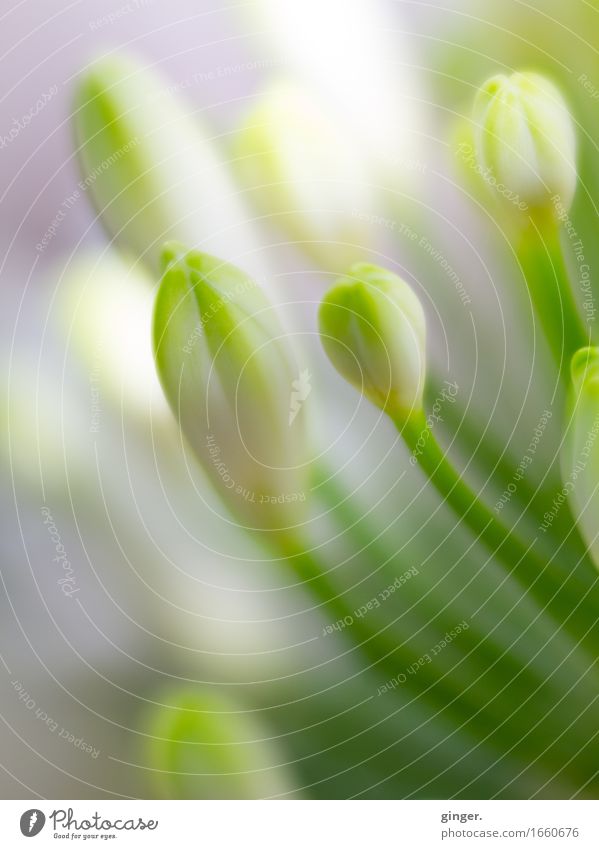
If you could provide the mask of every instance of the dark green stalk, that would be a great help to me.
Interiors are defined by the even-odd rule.
[[[583,321],[571,287],[563,255],[559,225],[552,216],[536,220],[532,218],[530,225],[521,236],[517,248],[517,255],[523,272],[534,309],[539,318],[559,372],[564,380],[568,380],[568,371],[571,358],[576,351],[590,343],[590,337]]]
[[[582,604],[578,584],[565,583],[555,566],[539,557],[531,545],[527,546],[490,511],[455,470],[438,444],[434,435],[427,424],[425,414],[422,412],[411,417],[408,421],[398,420],[396,425],[420,466],[452,509],[504,564],[512,578],[517,581],[521,588],[540,604],[546,615],[553,617],[557,629],[562,628],[586,649],[590,649],[594,661],[596,656],[599,612]]]
[[[477,635],[474,630],[461,633],[465,637],[462,659],[448,668],[435,669],[435,664],[424,665],[413,678],[409,674],[400,686],[410,697],[410,704],[422,700],[442,718],[447,719],[500,751],[504,745],[506,734],[510,740],[519,741],[519,756],[538,757],[547,765],[551,763],[543,753],[547,746],[549,733],[552,740],[560,738],[564,731],[564,713],[556,709],[560,699],[558,675],[549,681],[539,681],[530,667],[516,664],[511,657],[509,645],[501,654],[490,650],[484,635]],[[381,677],[379,687],[407,669],[418,656],[404,641],[400,643],[389,626],[375,631],[365,619],[352,618],[351,635],[355,647]],[[320,601],[323,609],[337,621],[355,612],[343,593],[339,592],[322,566],[301,543],[288,540],[277,548],[289,558],[294,572],[312,595]],[[572,745],[581,747],[587,738],[585,728],[575,728],[555,746],[562,757],[571,755]],[[545,718],[541,732],[531,732],[532,718],[537,716],[542,704]],[[585,773],[589,775],[585,758],[580,758]],[[590,694],[579,693],[584,700]]]

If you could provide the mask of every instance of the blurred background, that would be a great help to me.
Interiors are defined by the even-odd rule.
[[[324,454],[340,490],[414,576],[385,608],[370,614],[408,643],[414,660],[485,602],[485,616],[515,638],[534,616],[525,604],[516,605],[498,570],[425,486],[387,421],[339,380],[323,357],[315,333],[316,306],[327,285],[357,258],[390,267],[415,287],[427,311],[430,358],[438,375],[459,385],[460,417],[442,423],[440,435],[491,502],[504,488],[490,476],[494,448],[519,461],[543,410],[558,402],[548,354],[535,327],[510,241],[458,147],[468,136],[473,93],[489,75],[524,68],[542,71],[559,83],[578,127],[580,182],[572,217],[592,269],[596,266],[596,142],[599,125],[599,12],[594,2],[409,2],[401,0],[259,0],[232,4],[147,0],[24,0],[6,5],[1,15],[0,202],[2,416],[0,646],[0,794],[5,798],[72,798],[177,796],[374,797],[574,794],[584,783],[500,752],[442,718],[432,720],[417,700],[375,696],[382,680],[343,632],[322,636],[330,622],[302,586],[233,523],[185,450],[153,371],[149,320],[158,279],[140,255],[120,253],[97,216],[78,161],[74,129],[76,88],[92,61],[107,54],[126,55],[161,78],[163,89],[147,92],[146,108],[159,121],[165,98],[175,98],[196,126],[220,176],[197,199],[197,244],[252,272],[265,284],[301,343],[313,386],[306,403],[312,425],[314,455]],[[405,570],[381,566],[367,550],[356,556],[338,520],[315,499],[314,541],[356,610]],[[217,724],[209,733],[179,727],[178,705],[194,705],[195,693]],[[549,424],[534,474],[556,480],[556,436]],[[530,656],[544,649],[548,626],[539,619],[526,636]],[[172,754],[167,741],[197,735],[196,747]],[[458,640],[443,656],[448,673],[461,658]]]

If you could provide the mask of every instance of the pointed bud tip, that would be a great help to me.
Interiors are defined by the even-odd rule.
[[[484,180],[494,191],[499,201],[514,212],[520,210],[529,213],[540,211],[556,215],[555,197],[559,196],[562,208],[569,208],[576,188],[576,140],[573,122],[564,99],[556,86],[542,75],[534,72],[517,72],[509,76],[501,74],[491,77],[480,88],[474,102],[474,121],[477,126],[476,150]]]
[[[190,253],[188,248],[180,242],[174,241],[169,241],[164,244],[161,250],[159,259],[161,272],[164,274],[170,266],[182,260]]]
[[[308,477],[307,435],[300,421],[288,421],[298,375],[289,339],[272,304],[252,278],[236,266],[196,250],[187,251],[179,242],[165,245],[161,256],[166,266],[157,294],[154,315],[154,341],[155,359],[163,390],[189,444],[234,517],[248,527],[277,532],[303,521]]]
[[[572,356],[570,367],[571,379],[576,389],[580,390],[583,385],[589,381],[595,382],[599,382],[599,348],[593,346],[589,346],[580,349]]]
[[[597,518],[599,508],[599,348],[590,346],[579,349],[571,359],[571,373],[572,381],[566,405],[566,418],[567,422],[560,450],[562,474],[564,489],[568,494],[571,509],[582,537],[586,541],[591,558],[599,570],[599,538],[597,534]]]
[[[319,325],[323,347],[332,363],[342,376],[380,408],[394,417],[409,415],[421,408],[425,373],[425,318],[419,299],[407,284],[394,273],[369,263],[357,263],[352,266],[347,275],[339,279],[324,296],[319,311]]]
[[[121,52],[109,54],[100,55],[87,66],[78,78],[74,91],[75,113],[73,117],[76,131],[81,136],[84,130],[82,122],[91,110],[107,115],[110,111],[110,120],[114,121],[120,117],[119,110],[122,106],[120,99],[128,88],[139,93],[143,90],[149,96],[153,86],[158,86],[162,83],[154,71],[133,55]],[[83,135],[83,141],[91,141]]]

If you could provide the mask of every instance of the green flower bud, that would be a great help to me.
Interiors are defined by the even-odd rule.
[[[159,267],[160,250],[166,240],[176,239],[231,258],[231,245],[235,246],[236,255],[251,254],[254,248],[247,231],[247,217],[223,165],[208,139],[200,131],[194,119],[171,93],[160,76],[127,57],[112,56],[98,61],[82,75],[76,93],[73,118],[82,176],[78,188],[91,197],[107,230],[135,258],[142,257],[154,273]]]
[[[299,88],[287,83],[278,83],[264,95],[240,129],[233,148],[234,162],[240,182],[250,190],[254,205],[294,239],[303,242],[304,249],[319,257],[335,258],[335,262],[344,265],[356,259],[360,252],[364,237],[360,216],[366,216],[372,204],[364,162],[357,149],[322,109]]]
[[[569,209],[576,187],[576,141],[573,123],[565,102],[557,88],[541,75],[534,73],[514,73],[509,77],[502,75],[492,77],[481,87],[475,101],[474,118],[476,125],[476,148],[483,178],[487,182],[503,205],[517,215],[519,210],[524,210],[527,215],[547,212],[556,217],[559,209]]]
[[[576,352],[571,361],[571,372],[572,382],[568,399],[568,426],[561,455],[562,476],[564,485],[563,493],[569,496],[571,507],[595,564],[599,569],[599,528],[597,522],[599,511],[599,347],[586,347]],[[558,498],[554,508],[559,509]],[[547,521],[552,520],[549,514]]]
[[[154,320],[154,346],[156,363],[164,391],[184,433],[217,490],[234,515],[253,527],[277,531],[298,523],[306,497],[306,464],[305,404],[292,416],[295,392],[300,373],[295,366],[291,346],[274,309],[258,285],[239,269],[211,256],[167,246],[164,257],[166,267],[157,296]]]
[[[260,722],[255,713],[244,711],[240,705],[219,694],[184,690],[162,698],[169,705],[154,709],[148,721],[144,755],[160,798],[187,799],[259,799],[294,794],[295,777],[284,764],[289,759],[273,738],[272,732]]]
[[[332,363],[344,378],[393,418],[406,418],[421,409],[425,377],[425,316],[419,299],[403,280],[391,272],[373,265],[362,263],[353,266],[347,276],[339,280],[325,295],[319,310],[319,325],[323,346]]]

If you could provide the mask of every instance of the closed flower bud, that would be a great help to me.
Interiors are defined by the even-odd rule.
[[[541,75],[534,73],[515,73],[510,76],[498,75],[491,78],[480,89],[475,102],[474,119],[476,126],[476,148],[483,177],[503,204],[516,215],[518,209],[525,209],[528,214],[546,214],[557,215],[557,209],[569,209],[576,187],[576,141],[573,123],[565,102],[557,88]]]
[[[572,381],[568,401],[567,429],[561,456],[561,463],[564,493],[569,495],[571,507],[595,564],[599,569],[599,527],[597,521],[599,513],[599,347],[588,347],[580,350],[573,356],[571,364]]]
[[[425,319],[421,303],[410,287],[400,278],[391,272],[373,265],[361,263],[353,266],[347,276],[339,280],[325,295],[319,310],[319,325],[323,346],[332,363],[341,375],[373,402],[395,419],[404,419],[421,410],[425,376]]]
[[[249,527],[278,531],[299,523],[306,498],[306,467],[305,405],[290,416],[298,375],[288,339],[273,308],[258,285],[239,269],[207,254],[181,251],[176,245],[165,249],[166,268],[158,291],[154,321],[154,346],[156,363],[164,391],[186,437],[223,500],[237,518]]]
[[[108,233],[136,259],[140,256],[156,273],[162,246],[170,238],[231,258],[251,256],[255,247],[248,232],[247,218],[234,185],[207,136],[201,131],[194,115],[190,115],[158,74],[126,57],[112,56],[100,60],[83,73],[77,89],[73,118],[81,171],[79,189],[91,198]]]
[[[92,407],[110,406],[121,415],[133,415],[156,422],[159,417],[170,423],[171,417],[156,375],[149,332],[153,306],[152,279],[142,266],[126,261],[115,252],[106,252],[100,256],[94,254],[79,256],[66,267],[61,278],[57,300],[62,328],[75,357],[89,370],[92,399],[99,399]],[[93,412],[89,426],[92,433],[99,428],[100,412]]]
[[[250,191],[253,202],[274,224],[288,233],[293,240],[301,241],[304,249],[320,258],[327,257],[344,265],[359,257],[364,238],[363,219],[367,218],[371,203],[369,184],[363,159],[354,145],[337,127],[333,119],[300,89],[289,84],[278,83],[259,102],[238,132],[233,151],[234,163],[241,183]]]
[[[272,730],[264,726],[254,711],[244,711],[242,706],[228,697],[212,691],[184,689],[161,695],[161,706],[153,709],[149,715],[143,753],[159,798],[188,799],[260,799],[277,796],[293,796],[297,780],[288,764],[289,756],[273,738]]]

